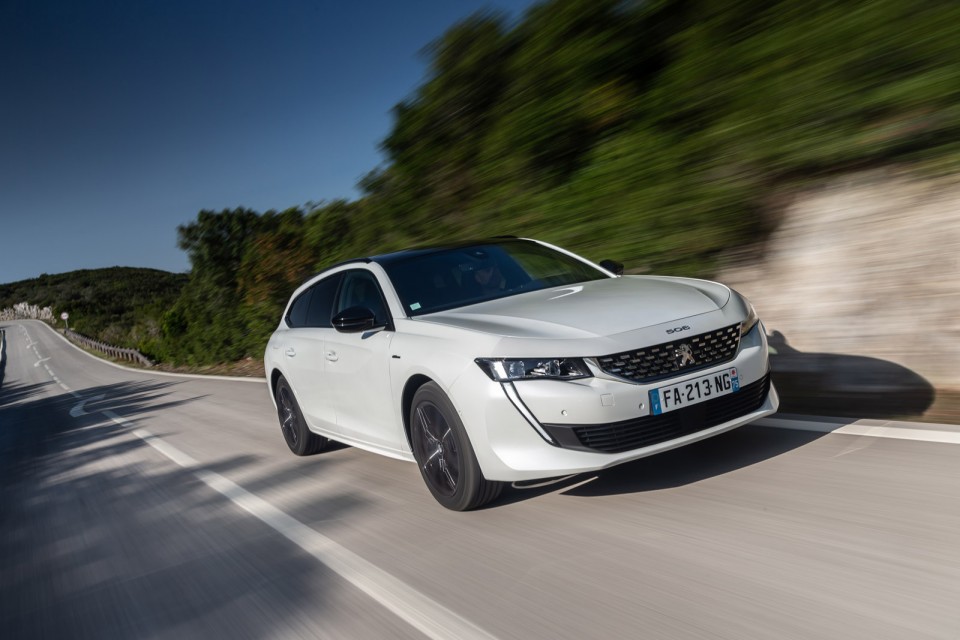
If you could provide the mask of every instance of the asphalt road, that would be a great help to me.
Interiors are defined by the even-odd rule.
[[[956,427],[858,423],[847,426],[808,424],[812,430],[750,426],[676,451],[540,489],[510,490],[487,509],[458,515],[435,504],[412,465],[345,447],[310,458],[295,458],[284,445],[264,383],[162,376],[119,369],[77,350],[40,322],[6,322],[7,356],[0,385],[0,638],[572,638],[764,638],[959,639],[960,626],[960,435]]]

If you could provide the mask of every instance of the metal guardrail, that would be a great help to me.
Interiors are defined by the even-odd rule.
[[[69,339],[79,344],[94,350],[98,351],[114,358],[135,362],[148,367],[152,367],[155,363],[138,351],[134,349],[122,348],[111,345],[95,340],[71,330],[65,330],[64,335]]]

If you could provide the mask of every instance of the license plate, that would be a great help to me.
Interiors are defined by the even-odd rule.
[[[658,415],[689,406],[714,398],[730,394],[739,391],[740,386],[736,367],[706,375],[684,382],[649,391],[652,415]]]

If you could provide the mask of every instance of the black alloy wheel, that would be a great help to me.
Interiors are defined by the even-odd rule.
[[[327,439],[310,431],[303,416],[293,392],[285,378],[280,377],[276,386],[276,402],[281,431],[291,452],[299,456],[311,455],[322,451],[328,443]]]
[[[422,476],[428,488],[439,503],[449,509],[459,511],[474,509],[497,497],[502,489],[502,483],[489,481],[484,478],[459,416],[447,397],[437,385],[431,382],[420,387],[414,396],[409,419],[412,449]]]
[[[439,493],[445,496],[455,495],[460,474],[461,458],[457,443],[451,428],[438,407],[430,401],[422,401],[416,408],[416,420],[414,424],[414,430],[417,435],[415,443],[418,449],[419,458],[423,461],[422,470],[429,484]]]

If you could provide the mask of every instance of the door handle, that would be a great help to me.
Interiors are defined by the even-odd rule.
[[[325,353],[325,356],[328,361],[334,362],[338,360],[338,356],[336,352],[331,350]]]
[[[294,348],[290,347],[285,351],[285,355],[288,357],[295,357],[296,353]]]

